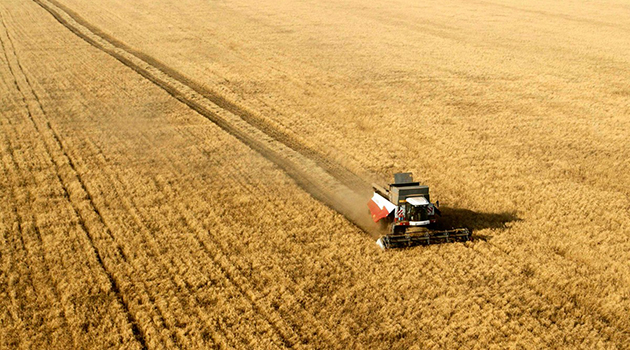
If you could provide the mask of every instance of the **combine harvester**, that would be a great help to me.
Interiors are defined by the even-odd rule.
[[[462,242],[469,241],[471,237],[470,229],[464,228],[442,230],[434,229],[437,222],[436,216],[441,216],[439,209],[439,201],[431,204],[429,194],[429,187],[413,181],[412,173],[396,173],[394,177],[394,183],[387,189],[373,183],[374,194],[368,205],[374,222],[380,222],[383,229],[389,232],[377,240],[377,244],[383,249],[398,248],[447,242]]]

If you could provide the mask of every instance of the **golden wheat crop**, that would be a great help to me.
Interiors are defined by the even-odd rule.
[[[549,3],[540,1],[322,1],[318,2],[170,0],[154,1],[2,0],[0,12],[0,348],[206,348],[245,349],[300,348],[479,348],[630,348],[630,55],[630,7],[623,1]],[[412,171],[444,206],[443,224],[473,228],[475,241],[381,252],[361,220],[372,181],[387,180],[396,171]]]

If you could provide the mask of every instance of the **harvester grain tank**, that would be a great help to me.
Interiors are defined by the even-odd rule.
[[[471,232],[466,228],[462,228],[446,230],[440,230],[434,229],[440,215],[439,202],[433,203],[430,200],[429,187],[414,181],[411,173],[398,173],[394,175],[394,182],[386,188],[373,183],[374,194],[368,204],[374,222],[380,223],[382,228],[388,233],[377,240],[377,244],[383,249],[414,246],[414,245],[461,241],[470,241]]]

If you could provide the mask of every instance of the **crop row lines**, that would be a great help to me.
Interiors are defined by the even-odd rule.
[[[93,228],[96,232],[90,231],[88,226],[102,224],[103,220],[98,211],[94,206],[91,198],[80,176],[77,172],[71,158],[68,155],[58,134],[47,119],[45,109],[17,58],[14,45],[12,51],[15,57],[15,65],[12,69],[16,81],[16,85],[23,97],[29,118],[36,132],[40,135],[46,152],[52,161],[57,178],[72,206],[81,226],[84,230],[96,258],[110,281],[111,289],[126,312],[129,323],[136,339],[142,347],[146,348],[144,336],[138,327],[137,322],[129,309],[129,305],[121,293],[119,283],[104,261],[102,253],[98,248],[95,242],[98,234],[101,228]],[[79,186],[73,185],[74,182]]]
[[[142,216],[139,207],[126,197],[136,186],[129,184],[125,176],[116,175],[110,171],[104,156],[104,152],[92,141],[87,136],[84,140],[87,148],[92,150],[95,155],[94,160],[99,162],[98,167],[106,182],[110,185],[109,190],[113,190],[112,194],[120,201],[125,211],[125,215],[129,215],[132,220],[125,223],[136,226],[125,231],[122,227],[114,232],[130,232],[124,239],[133,249],[135,255],[144,254],[145,260],[156,259],[160,264],[160,270],[166,273],[166,277],[171,283],[169,290],[177,290],[185,295],[177,297],[180,305],[178,313],[174,318],[181,321],[186,311],[185,305],[192,303],[192,308],[200,319],[204,320],[207,328],[211,331],[215,343],[219,345],[229,341],[233,346],[238,343],[225,328],[222,335],[212,332],[217,325],[206,318],[203,312],[202,303],[195,294],[190,291],[194,289],[186,280],[179,277],[177,271],[186,270],[182,257],[190,256],[185,252],[180,252],[179,256],[169,255],[169,261],[164,261],[165,257],[164,251],[172,245],[168,239],[157,242],[160,234],[149,227],[149,220]],[[168,322],[169,317],[163,315],[169,311],[161,310],[162,318],[173,333],[176,327],[172,322]],[[177,334],[180,342],[187,342],[186,337]],[[143,247],[146,247],[151,254],[151,257],[147,257]],[[174,312],[173,305],[169,306],[170,312]],[[145,274],[149,274],[149,268],[145,267]],[[95,189],[100,195],[104,194],[101,190]],[[140,233],[143,240],[139,239],[140,235],[131,232]],[[148,286],[146,291],[151,292]],[[189,252],[194,254],[194,249]],[[137,258],[133,260],[144,260]]]
[[[9,185],[6,192],[8,199],[5,204],[11,207],[6,223],[10,223],[13,227],[7,231],[3,247],[6,251],[3,257],[10,266],[3,275],[6,280],[6,293],[10,300],[11,307],[7,310],[12,317],[14,326],[20,326],[21,320],[26,320],[33,317],[41,318],[43,322],[49,322],[49,316],[42,314],[59,300],[58,291],[52,280],[45,278],[50,276],[37,276],[43,274],[47,274],[49,270],[46,266],[46,262],[42,257],[41,241],[35,238],[35,220],[29,206],[31,200],[27,187],[14,184],[16,180],[22,179],[19,163],[15,154],[10,155],[13,164],[2,163],[3,173],[7,179],[14,180]],[[31,334],[32,339],[49,336],[48,334]],[[29,333],[28,326],[22,325],[24,333]],[[3,127],[3,133],[10,134],[7,129]],[[10,149],[14,146],[7,140]],[[65,320],[65,315],[61,315]]]
[[[237,247],[241,246],[240,240],[234,234],[228,235],[229,239],[218,239],[211,232],[223,231],[231,232],[233,228],[225,227],[221,222],[215,222],[209,226],[199,222],[198,217],[205,217],[204,213],[194,213],[201,208],[205,207],[204,203],[192,204],[193,197],[186,203],[177,200],[177,198],[168,182],[161,177],[157,177],[156,184],[158,189],[171,197],[171,201],[179,206],[179,213],[185,218],[189,228],[195,231],[200,245],[206,248],[208,255],[217,259],[212,252],[221,250],[222,254],[219,259],[227,261],[222,264],[235,281],[239,281],[239,286],[244,294],[247,293],[254,304],[256,300],[263,300],[256,292],[257,288],[249,279],[244,277],[244,273],[238,262],[234,261],[224,242],[230,241],[230,246]],[[330,333],[311,313],[307,311],[303,304],[295,299],[296,291],[291,283],[281,283],[289,293],[282,295],[288,298],[287,303],[300,306],[301,310],[294,321],[293,327],[281,326],[288,329],[298,328],[306,320],[309,325],[315,325],[314,329],[309,329],[310,332],[315,331],[319,341],[327,342],[330,347],[334,342],[333,337]],[[159,156],[164,160],[163,164],[170,168],[171,173],[175,174],[177,178],[184,178],[186,174],[182,171],[186,166],[176,166],[179,160],[168,153],[160,152]],[[234,171],[242,175],[237,178],[238,186],[242,186],[245,192],[262,192],[271,194],[271,190],[265,187],[254,187],[252,181],[248,181],[247,173],[234,168]],[[194,188],[209,188],[210,184],[197,182],[197,178],[186,181],[178,184],[180,189],[189,189],[185,192],[194,193]],[[270,319],[287,320],[286,316],[273,316],[279,312],[267,307]],[[211,156],[211,154],[206,154],[200,145],[203,145],[202,139],[198,138],[198,143],[193,147],[201,154]],[[205,246],[209,243],[202,238],[207,237],[212,239],[214,249],[209,249]],[[186,131],[192,136],[197,138],[192,132]],[[225,180],[232,177],[224,176]],[[228,181],[224,186],[230,186]],[[293,332],[293,337],[299,336]],[[231,167],[227,163],[225,167]],[[303,299],[309,299],[305,295]]]
[[[37,297],[37,303],[28,297],[28,293],[17,301],[14,293],[10,292],[13,300],[12,304],[22,303],[22,308],[34,308],[40,305],[45,309],[62,301],[59,290],[57,281],[53,276],[45,254],[44,242],[35,217],[36,211],[33,206],[35,199],[27,184],[36,185],[38,181],[23,157],[27,153],[36,152],[42,146],[24,144],[20,153],[22,157],[15,153],[16,146],[11,142],[10,135],[15,135],[18,142],[26,143],[34,139],[26,134],[33,129],[29,128],[27,123],[20,123],[20,119],[12,121],[7,117],[6,122],[2,124],[4,130],[6,150],[9,160],[3,163],[3,171],[8,181],[12,179],[8,193],[10,200],[4,203],[13,203],[13,214],[16,227],[8,234],[14,242],[12,251],[22,252],[22,257],[15,257],[16,262],[28,262],[26,272],[21,267],[18,274],[28,281],[30,288]],[[24,114],[27,114],[32,126],[37,133],[37,128],[33,121],[33,117],[27,101],[27,94],[22,86],[25,81],[28,86],[28,81],[19,62],[13,41],[10,34],[2,13],[0,13],[0,22],[2,26],[0,33],[0,46],[4,54],[8,70],[13,79],[13,83],[22,101]],[[73,313],[65,305],[59,316],[62,321],[62,327],[68,328],[68,315]],[[35,334],[35,337],[50,336],[49,334]],[[45,301],[39,299],[39,295],[45,295]],[[16,309],[13,313],[14,320],[18,315]],[[19,238],[19,243],[15,242],[15,238]],[[15,114],[21,114],[18,109]],[[16,136],[21,132],[22,136]],[[47,304],[41,305],[41,301]]]
[[[41,264],[36,262],[31,258],[24,276],[29,276],[33,273],[44,273],[46,276],[38,280],[37,285],[43,288],[50,282],[53,286],[56,299],[50,306],[43,306],[63,319],[63,328],[70,328],[70,333],[56,326],[50,328],[55,331],[38,332],[32,339],[43,336],[52,337],[48,343],[55,344],[61,342],[58,347],[77,346],[82,343],[78,332],[82,333],[94,324],[87,314],[82,314],[80,309],[83,305],[80,298],[85,298],[86,287],[92,290],[99,287],[98,279],[91,278],[89,274],[81,275],[86,268],[86,261],[82,260],[90,257],[85,251],[85,232],[81,231],[82,237],[76,235],[78,220],[74,211],[71,218],[64,209],[72,206],[67,188],[58,173],[59,169],[48,152],[35,123],[28,104],[26,104],[25,118],[6,123],[5,125],[15,124],[12,131],[5,127],[7,138],[7,153],[12,155],[4,159],[12,159],[13,166],[9,166],[5,160],[3,169],[16,169],[7,177],[14,180],[10,192],[20,189],[20,194],[6,203],[14,203],[23,213],[19,214],[15,211],[17,230],[13,230],[12,237],[22,240],[29,237],[32,230],[38,235],[37,245],[41,251]],[[32,308],[41,305],[45,300],[29,301],[31,298],[20,298]],[[101,304],[91,304],[87,308],[103,307],[102,313],[118,310]],[[116,332],[104,336],[111,339],[116,336]],[[62,308],[52,307],[61,302]],[[15,140],[19,144],[11,144],[10,139]],[[99,275],[103,272],[90,269]],[[54,223],[48,220],[53,215]],[[27,261],[25,257],[17,261]],[[36,244],[26,244],[32,247]],[[25,174],[30,174],[28,179]]]

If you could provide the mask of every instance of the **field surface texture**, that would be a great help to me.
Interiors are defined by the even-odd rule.
[[[630,6],[626,1],[484,1],[338,0],[334,1],[234,0],[1,0],[0,5],[0,348],[68,349],[72,348],[371,349],[541,348],[628,349],[630,344]],[[474,229],[474,241],[383,252],[377,246],[367,210],[371,182],[387,181],[399,171],[411,171],[442,204],[443,224]]]

